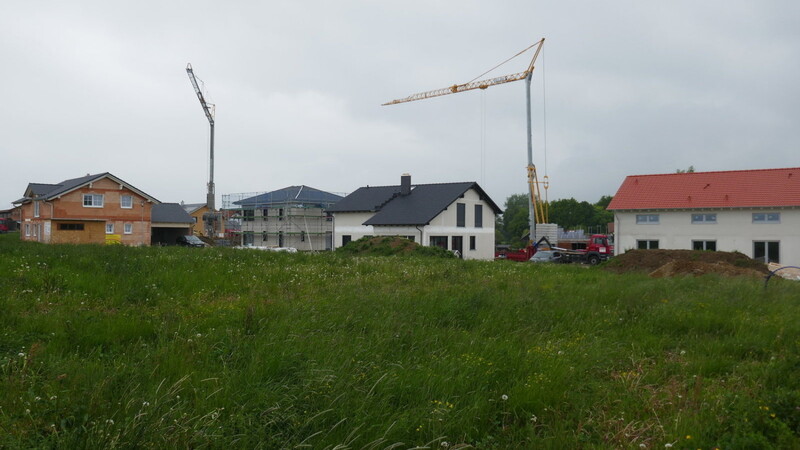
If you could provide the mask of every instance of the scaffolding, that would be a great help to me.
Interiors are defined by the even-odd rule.
[[[297,186],[278,191],[222,194],[222,206],[226,219],[226,237],[235,245],[282,248],[291,247],[301,251],[313,251],[332,250],[332,241],[333,224],[332,217],[326,211],[344,196],[321,191],[305,186]]]

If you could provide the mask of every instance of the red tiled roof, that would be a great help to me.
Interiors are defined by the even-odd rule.
[[[713,172],[702,172],[647,175],[634,175],[626,177],[607,209],[612,210],[630,210],[708,208],[777,207],[800,206],[800,167],[793,168]]]

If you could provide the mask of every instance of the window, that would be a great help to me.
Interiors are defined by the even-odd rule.
[[[659,224],[659,214],[636,214],[636,224]]]
[[[451,249],[459,258],[463,258],[463,236],[451,236]]]
[[[637,240],[637,249],[658,249],[659,247],[659,241],[657,240]]]
[[[254,210],[243,210],[242,212],[243,216],[243,220],[244,222],[253,221],[254,219]]]
[[[33,202],[34,206],[34,217],[40,217],[40,205],[38,201],[35,201]]]
[[[482,205],[478,204],[476,204],[474,208],[475,220],[475,227],[478,228],[482,228],[482,222],[483,216]]]
[[[717,222],[717,216],[714,212],[710,214],[692,214],[691,218],[693,224],[713,224]]]
[[[268,233],[266,232],[262,232],[262,243],[266,244],[268,241]]]
[[[711,241],[696,240],[692,241],[692,249],[694,250],[716,251],[716,241]]]
[[[752,213],[752,223],[773,223],[775,224],[780,223],[780,213]]]
[[[301,242],[305,242],[306,238],[306,234],[305,231],[301,231],[300,234],[300,240]]]
[[[283,208],[279,208],[278,215],[279,216],[278,220],[281,221],[283,220],[284,216],[284,210]]]
[[[268,215],[269,209],[263,209],[262,212],[262,220],[264,221],[268,221]]]
[[[469,249],[472,250],[476,250],[476,236],[470,236],[469,241]]]
[[[431,247],[438,247],[446,249],[448,248],[448,237],[446,236],[431,236],[429,242]]]
[[[457,206],[457,209],[456,214],[457,212],[456,225],[458,227],[465,227],[465,221],[466,223],[465,217],[466,205],[462,203],[457,203],[456,208]]]
[[[100,194],[83,194],[83,206],[86,207],[102,208],[104,201],[104,196]]]
[[[132,224],[133,223],[125,223],[124,226],[124,234],[132,234],[133,229]]]
[[[31,224],[27,223],[25,225],[25,236],[28,237],[30,236],[30,225]]]
[[[39,227],[40,225],[38,223],[33,225],[33,237],[38,237],[39,233]]]
[[[106,223],[106,234],[113,234],[114,232],[114,224],[112,223]]]
[[[84,224],[82,223],[59,223],[58,226],[58,230],[65,231],[83,231],[84,229]]]
[[[342,238],[342,246],[344,246],[348,244],[352,240],[352,236],[350,235],[343,235]]]
[[[778,263],[780,262],[780,250],[778,241],[753,241],[753,259],[755,259],[767,263],[771,262]]]
[[[243,232],[242,237],[242,244],[245,246],[250,246],[254,245],[254,238],[255,236],[253,232]]]
[[[121,195],[120,198],[120,204],[121,208],[129,209],[133,208],[133,197],[130,195]]]

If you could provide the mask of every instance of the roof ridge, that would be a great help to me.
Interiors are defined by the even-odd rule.
[[[715,171],[693,172],[682,172],[650,174],[641,174],[629,175],[626,177],[653,177],[657,176],[698,175],[702,175],[722,173],[724,174],[741,173],[766,172],[773,171],[800,170],[800,167],[791,167],[787,168],[778,168],[756,169],[721,170]]]

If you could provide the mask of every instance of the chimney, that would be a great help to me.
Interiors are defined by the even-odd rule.
[[[403,196],[409,195],[411,191],[411,178],[410,174],[406,173],[404,173],[401,177],[401,184],[400,195]]]

